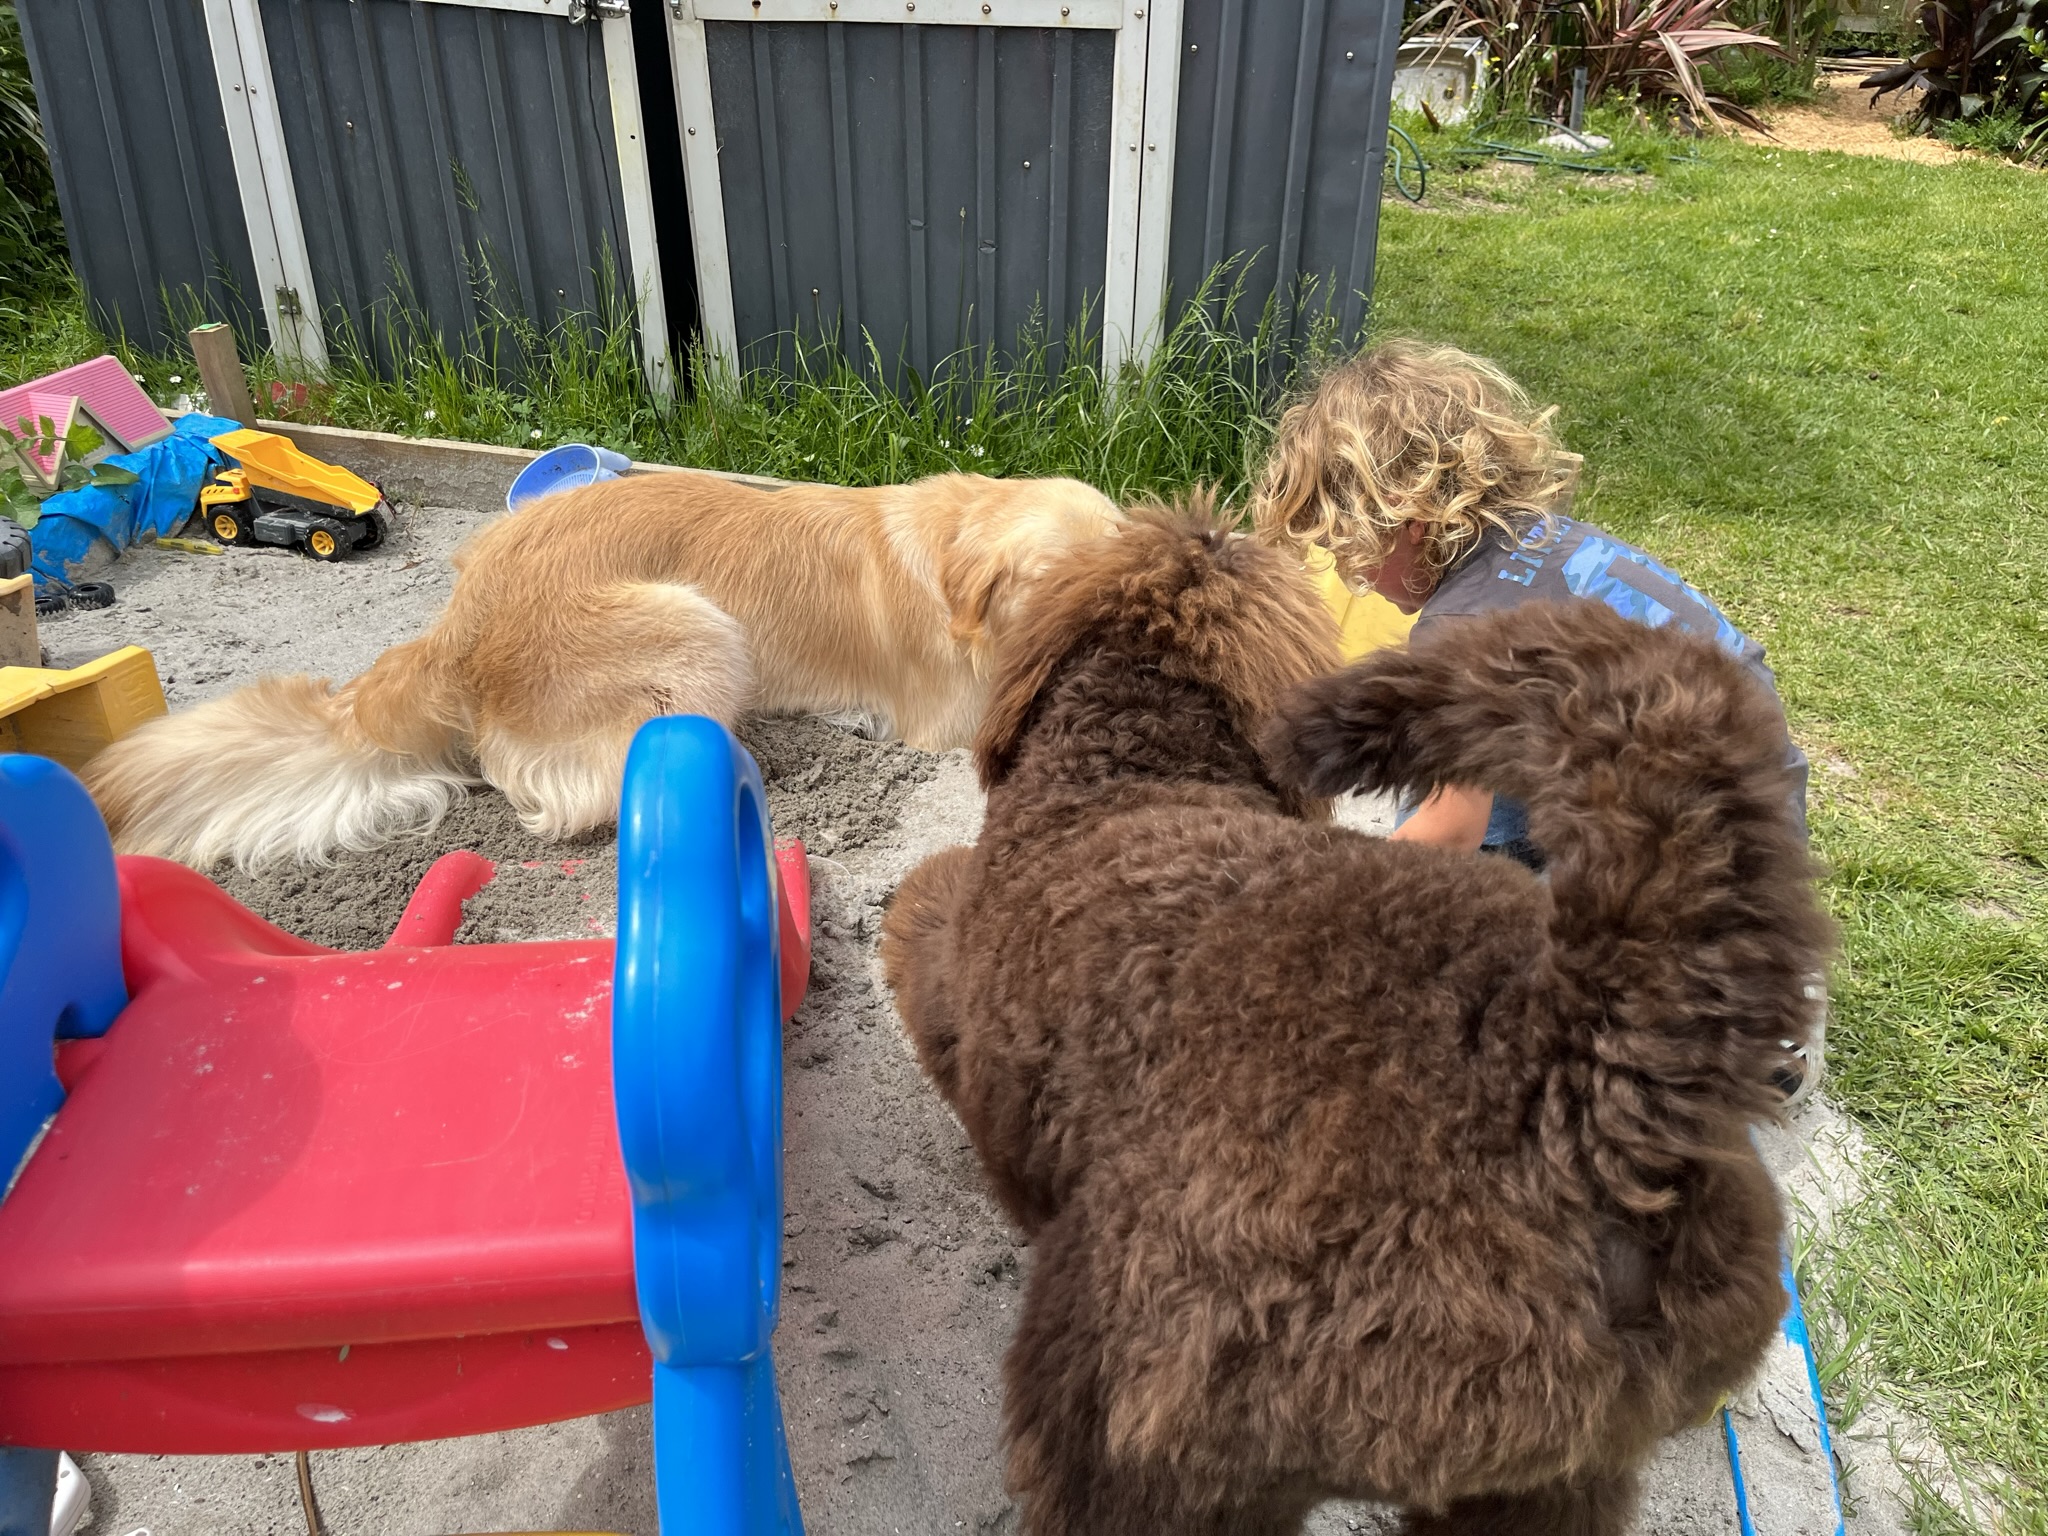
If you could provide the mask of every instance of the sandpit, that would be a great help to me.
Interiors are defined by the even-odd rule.
[[[936,756],[857,737],[817,720],[754,721],[742,734],[762,766],[777,834],[805,839],[815,888],[811,993],[786,1035],[786,1271],[777,1360],[800,1496],[811,1532],[932,1536],[1017,1529],[1000,1468],[1000,1365],[1031,1259],[986,1195],[966,1136],[920,1075],[877,972],[876,933],[884,902],[903,873],[929,851],[975,835],[982,803],[966,753]],[[349,676],[429,622],[453,583],[449,554],[484,516],[454,508],[408,515],[387,547],[339,566],[244,549],[213,558],[144,548],[107,572],[121,594],[115,608],[50,621],[43,635],[54,665],[73,665],[129,642],[153,649],[174,709],[220,694],[267,671]],[[455,1532],[592,1529],[656,1536],[647,1410],[456,1441],[317,1453],[312,1464],[323,1513],[333,1536],[442,1536]],[[371,948],[387,937],[419,875],[442,851],[472,848],[497,862],[498,878],[469,904],[460,942],[609,935],[615,919],[616,847],[610,832],[562,845],[528,836],[497,794],[475,794],[432,834],[318,868],[214,875],[239,899],[289,930],[334,947]],[[94,1536],[283,1536],[304,1529],[290,1456],[174,1458],[96,1454],[83,1459],[94,1488]],[[1650,1477],[1643,1528],[1662,1536],[1722,1536],[1736,1525],[1718,1427],[1674,1439]],[[1328,1506],[1311,1523],[1318,1536],[1381,1526],[1365,1508]],[[1890,1531],[1889,1505],[1865,1499],[1852,1530]],[[1803,1159],[1797,1137],[1773,1131],[1773,1160],[1788,1170]]]

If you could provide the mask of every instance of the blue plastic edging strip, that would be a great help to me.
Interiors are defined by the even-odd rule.
[[[1781,1251],[1781,1279],[1789,1299],[1787,1313],[1780,1326],[1785,1338],[1799,1346],[1805,1363],[1811,1401],[1816,1415],[1820,1448],[1828,1474],[1831,1502],[1835,1518],[1834,1536],[1847,1536],[1827,1413],[1813,1349],[1789,1249]]]
[[[1820,1449],[1827,1472],[1831,1503],[1835,1519],[1834,1536],[1846,1536],[1845,1522],[1825,1402],[1789,1249],[1781,1249],[1781,1284],[1787,1296],[1787,1309],[1779,1325],[1783,1339],[1799,1348],[1805,1365],[1810,1398],[1816,1417]],[[1720,1409],[1725,1444],[1734,1489],[1740,1536],[1757,1536],[1749,1502],[1739,1443],[1728,1407]]]
[[[1740,1536],[1757,1536],[1748,1505],[1746,1485],[1738,1442],[1729,1409],[1725,1406],[1720,1410],[1725,1442],[1733,1483]]]

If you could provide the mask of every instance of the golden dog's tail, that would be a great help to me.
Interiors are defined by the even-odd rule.
[[[1493,616],[1462,619],[1302,687],[1282,710],[1264,744],[1276,775],[1317,795],[1363,787],[1425,791],[1441,785],[1477,786],[1525,803],[1533,839],[1548,855],[1549,945],[1531,936],[1531,966],[1552,965],[1560,986],[1581,994],[1601,1069],[1614,1083],[1659,1084],[1657,1115],[1687,1103],[1727,1105],[1761,1116],[1775,1107],[1768,1077],[1784,1040],[1804,1040],[1813,1014],[1804,986],[1821,968],[1832,933],[1814,895],[1811,862],[1790,807],[1795,780],[1781,715],[1758,680],[1711,640],[1631,623],[1597,602],[1525,605]]]
[[[169,857],[202,868],[226,859],[246,868],[281,860],[326,863],[337,849],[366,850],[401,834],[431,830],[474,781],[467,764],[466,712],[459,678],[445,659],[437,632],[385,652],[368,674],[337,690],[326,680],[301,676],[264,678],[231,694],[151,722],[99,752],[82,772],[120,852]]]

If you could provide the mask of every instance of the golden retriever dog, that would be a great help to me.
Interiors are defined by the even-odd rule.
[[[627,747],[642,722],[665,713],[700,713],[732,725],[746,714],[852,713],[922,749],[941,750],[971,741],[986,702],[992,648],[1025,585],[1067,547],[1115,528],[1120,514],[1108,499],[1080,482],[943,475],[898,488],[758,487],[706,473],[637,476],[548,497],[484,528],[456,554],[457,582],[447,607],[426,635],[386,651],[367,673],[339,688],[311,676],[273,677],[145,726],[96,755],[84,773],[120,851],[172,857],[201,867],[228,858],[246,867],[281,859],[313,861],[430,828],[479,779],[503,791],[534,835],[564,839],[613,819]]]

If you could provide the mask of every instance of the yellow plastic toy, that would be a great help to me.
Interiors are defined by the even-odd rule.
[[[281,435],[241,428],[209,440],[240,466],[220,471],[200,492],[201,513],[209,528],[224,544],[294,546],[323,561],[338,561],[356,549],[374,548],[388,533],[391,508],[377,487],[347,470],[310,457]]]
[[[18,666],[0,667],[0,752],[24,752],[50,757],[74,770],[82,768],[96,752],[148,720],[168,711],[151,652],[131,645],[80,667],[64,670]]]

